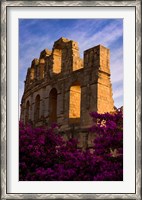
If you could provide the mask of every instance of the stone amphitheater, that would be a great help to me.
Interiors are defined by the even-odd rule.
[[[35,126],[48,126],[55,122],[59,124],[59,130],[66,140],[67,138],[76,137],[79,139],[79,147],[82,147],[91,145],[92,138],[92,134],[89,134],[88,129],[93,123],[89,113],[95,111],[102,113],[114,111],[114,103],[112,95],[112,87],[110,77],[110,50],[102,45],[98,45],[84,51],[83,59],[80,58],[78,43],[74,41],[62,37],[59,40],[55,41],[51,51],[47,49],[43,50],[40,54],[39,59],[34,59],[31,64],[31,67],[28,68],[25,82],[24,91],[21,102],[21,113],[20,120],[26,124],[29,123]]]

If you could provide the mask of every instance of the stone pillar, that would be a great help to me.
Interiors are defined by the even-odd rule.
[[[44,117],[45,109],[45,100],[46,88],[45,87],[41,89],[41,116]]]
[[[57,73],[57,74],[61,72],[62,64],[62,49],[54,49],[52,54],[53,58],[53,73]]]
[[[78,43],[73,41],[72,42],[72,71],[74,71],[82,68],[83,67],[83,63],[81,58],[80,57]]]
[[[112,96],[112,90],[110,78],[110,54],[109,49],[100,45],[97,46],[92,48],[85,51],[84,54],[84,66],[85,70],[89,70],[93,72],[91,73],[94,74],[94,81],[92,77],[91,80],[91,84],[93,84],[95,85],[90,87],[94,90],[92,91],[91,92],[92,96],[91,99],[92,99],[91,103],[91,107],[92,111],[96,111],[100,113],[108,112],[113,111],[114,104]],[[93,106],[94,100],[96,103],[97,104]],[[94,89],[92,88],[93,86],[94,88]]]
[[[97,110],[100,114],[101,113],[107,112],[114,111],[114,102],[112,96],[112,90],[110,78],[110,53],[109,49],[106,48],[100,45],[100,63],[98,73],[98,77],[97,94]]]
[[[35,99],[33,97],[33,93],[31,96],[31,121],[34,122],[34,103]]]
[[[62,129],[65,130],[69,128],[69,90],[66,90],[64,94],[65,95],[64,98],[64,109],[63,118],[62,125]]]
[[[58,124],[62,124],[62,123],[64,120],[63,113],[64,115],[63,106],[64,101],[63,97],[63,93],[61,91],[59,94],[58,92],[57,101],[57,122]]]
[[[87,127],[91,125],[92,124],[92,120],[90,114],[90,112],[95,111],[96,111],[96,102],[97,104],[96,95],[96,89],[95,91],[96,86],[95,84],[93,85],[86,84],[88,85],[83,86],[81,90],[82,95],[81,98],[81,126],[85,128],[87,125]]]

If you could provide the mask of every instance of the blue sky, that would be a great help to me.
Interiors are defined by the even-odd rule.
[[[43,49],[47,48],[51,50],[54,43],[57,40],[61,37],[64,37],[78,42],[80,51],[80,56],[83,57],[83,51],[87,49],[95,46],[101,44],[106,47],[110,49],[111,60],[110,64],[111,70],[111,79],[113,91],[113,95],[114,103],[117,108],[121,107],[123,104],[123,19],[20,19],[19,22],[19,103],[21,102],[21,98],[24,90],[24,82],[27,72],[27,68],[31,66],[31,61],[35,58],[39,58],[40,53]]]

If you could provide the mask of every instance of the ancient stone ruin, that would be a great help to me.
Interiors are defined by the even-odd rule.
[[[51,51],[46,49],[41,52],[39,59],[34,59],[31,64],[31,68],[28,68],[25,83],[24,93],[21,102],[21,114],[20,118],[25,124],[30,123],[34,126],[50,125],[56,121],[60,126],[60,133],[64,135],[65,138],[75,137],[79,138],[81,148],[84,144],[88,141],[86,145],[88,146],[90,141],[88,131],[88,127],[92,125],[92,120],[89,114],[90,112],[95,111],[100,113],[109,112],[114,110],[114,102],[112,96],[112,88],[110,78],[110,53],[109,49],[101,45],[93,47],[84,51],[83,61],[80,57],[78,43],[74,41],[65,38],[61,38],[55,42]]]

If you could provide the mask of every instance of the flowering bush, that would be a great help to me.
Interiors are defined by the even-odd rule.
[[[122,112],[118,112],[113,114],[105,113],[107,114],[100,114],[92,112],[91,115],[94,121],[94,125],[90,129],[90,134],[96,134],[93,147],[91,151],[88,149],[84,151],[77,149],[77,142],[75,139],[71,139],[65,142],[58,132],[58,126],[54,125],[49,128],[45,127],[41,128],[33,128],[29,126],[25,126],[20,122],[19,128],[20,132],[19,137],[19,177],[20,181],[119,181],[123,180],[123,121]]]
[[[119,181],[123,180],[123,116],[122,111],[117,111],[116,113],[112,113],[112,114],[108,113],[102,114],[95,113],[91,113],[91,115],[94,121],[94,124],[90,129],[91,132],[96,133],[96,136],[94,142],[94,158],[97,163],[98,161],[99,168],[97,173],[95,177],[94,175],[94,180],[101,181],[105,181],[103,180],[110,181]]]

